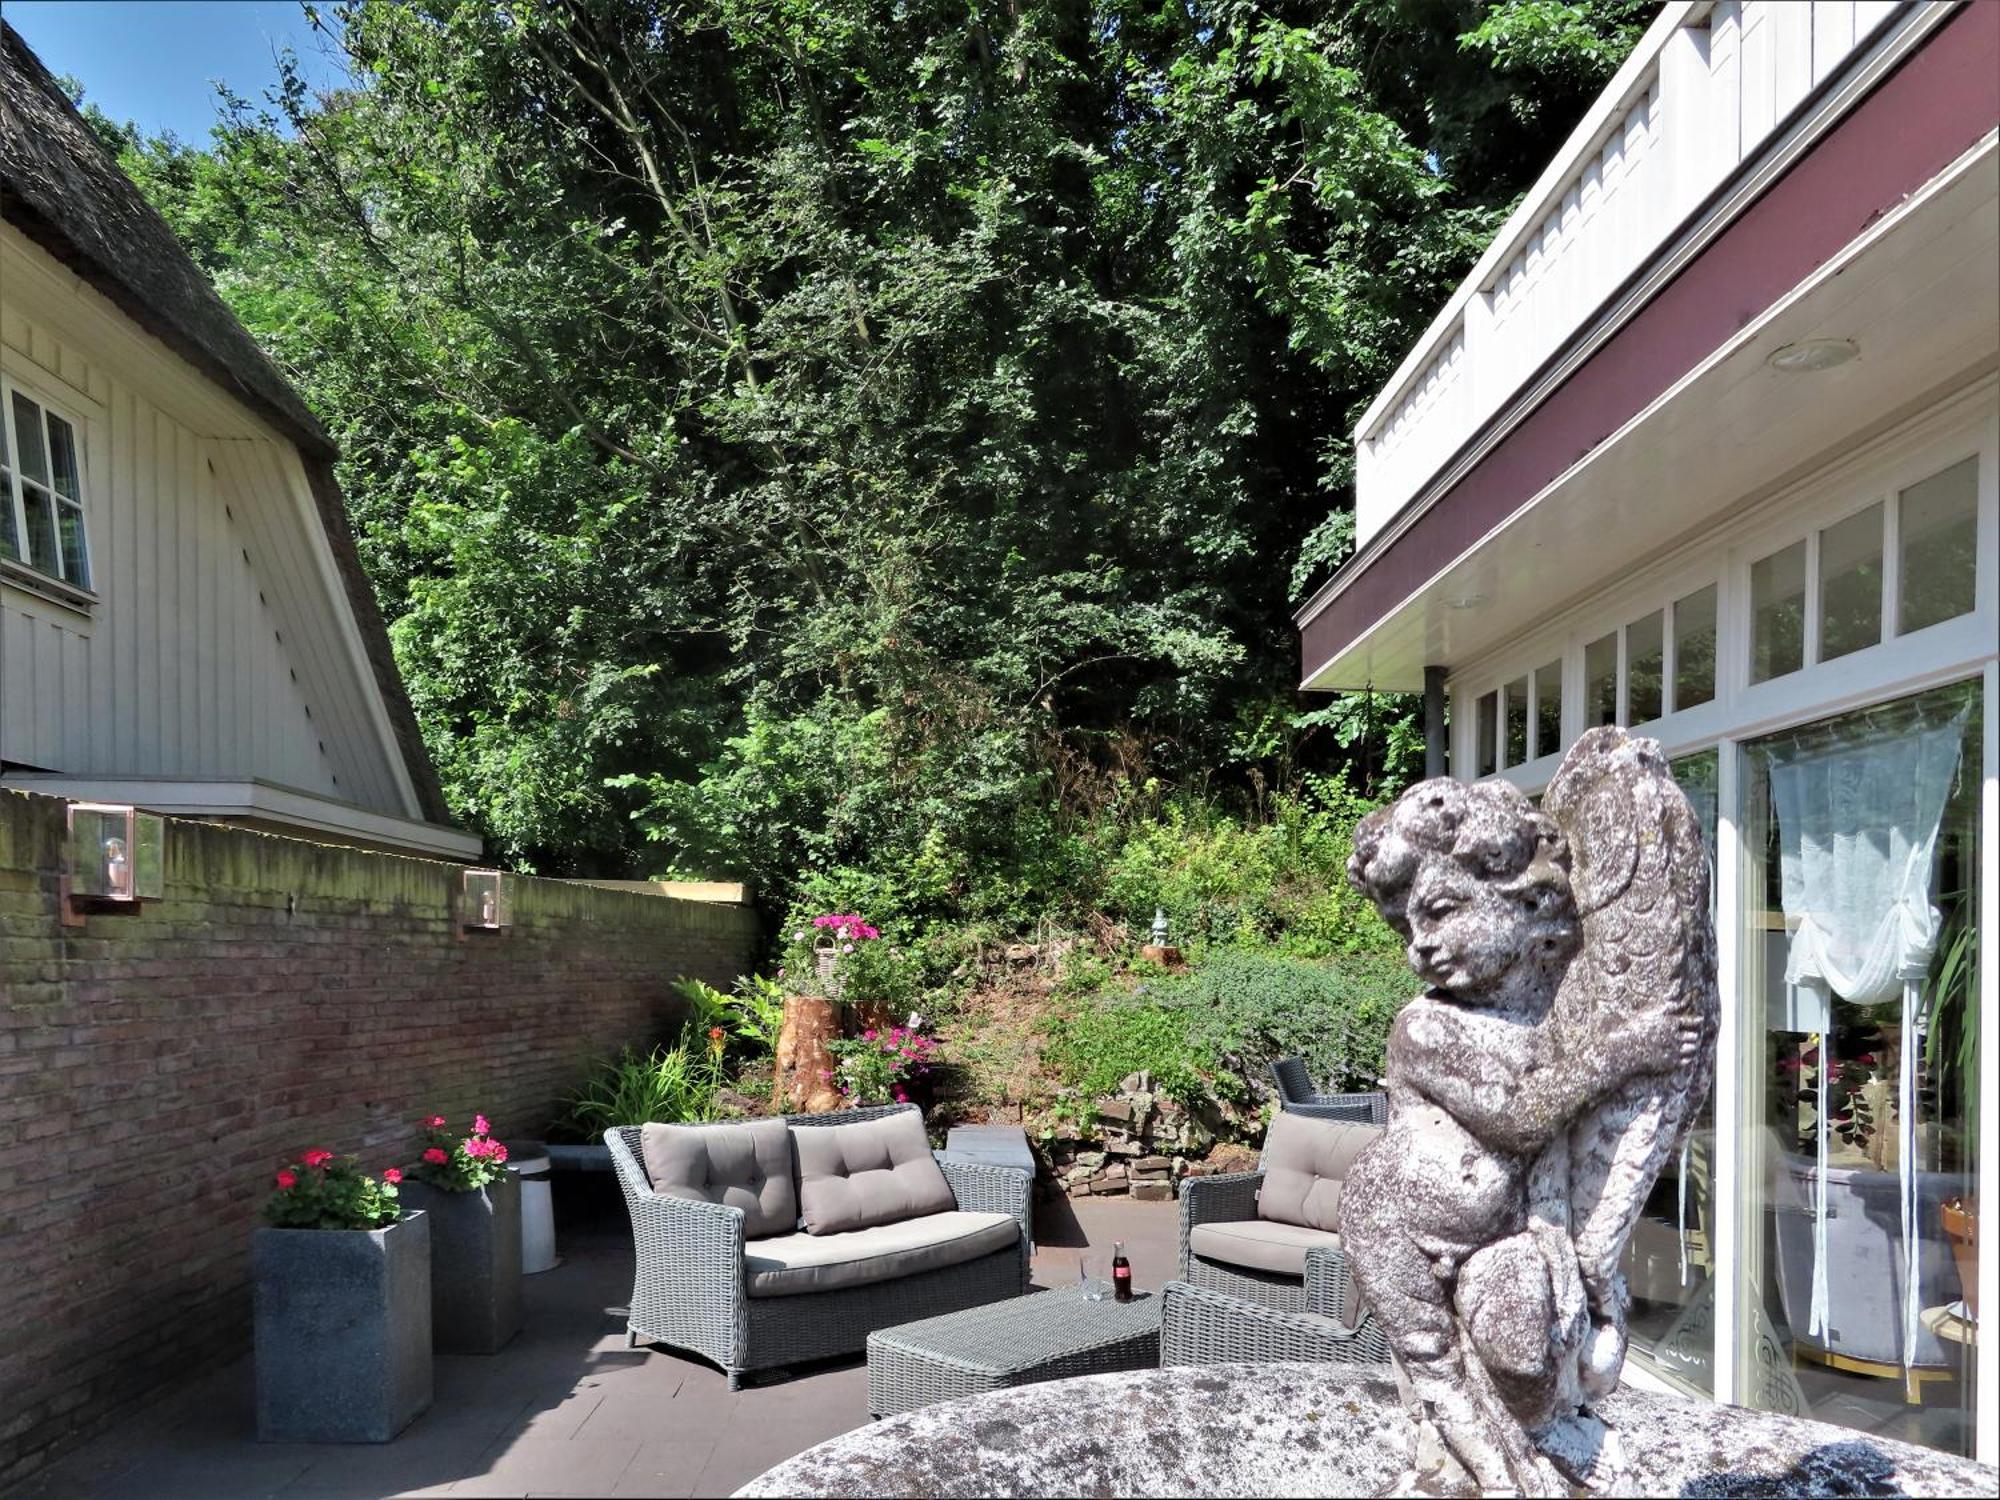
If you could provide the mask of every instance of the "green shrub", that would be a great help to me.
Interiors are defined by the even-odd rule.
[[[578,1136],[587,1141],[599,1141],[610,1128],[656,1122],[708,1121],[717,1117],[717,1096],[725,1082],[719,1049],[703,1045],[691,1026],[672,1047],[663,1045],[646,1055],[627,1045],[618,1056],[598,1063],[583,1086],[571,1097],[565,1117],[558,1124],[556,1133]]]
[[[1235,1095],[1234,1081],[1211,1078],[1190,1032],[1189,1015],[1185,1010],[1164,1008],[1135,997],[1119,999],[1096,997],[1049,1019],[1042,1059],[1058,1081],[1091,1097],[1115,1093],[1124,1077],[1139,1071],[1152,1072],[1157,1090],[1191,1106],[1219,1092]]]

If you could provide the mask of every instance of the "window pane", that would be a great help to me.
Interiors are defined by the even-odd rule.
[[[1478,737],[1475,758],[1479,776],[1491,775],[1498,769],[1496,751],[1496,693],[1487,693],[1478,700],[1475,725]]]
[[[1980,1173],[1978,1022],[1981,874],[1981,695],[1977,681],[1789,730],[1745,746],[1739,760],[1744,876],[1738,973],[1745,1056],[1733,1086],[1744,1112],[1736,1140],[1739,1193],[1735,1243],[1717,1247],[1716,1276],[1735,1278],[1740,1306],[1738,1360],[1755,1360],[1754,1403],[1961,1453],[1972,1451],[1979,1400],[1977,1362],[1960,1359],[1986,1332],[1965,1317],[1974,1247],[1954,1238],[1945,1204],[1975,1196]],[[1797,937],[1808,917],[1842,932],[1870,930],[1874,913],[1911,900],[1936,907],[1932,937],[1899,950],[1885,980],[1850,971],[1838,947]],[[1914,1258],[1905,1256],[1900,1192],[1910,1191]],[[1905,1369],[1921,1375],[1920,1402],[1906,1401]]]
[[[1627,626],[1627,663],[1629,723],[1637,725],[1659,718],[1662,712],[1664,660],[1664,613],[1657,611]]]
[[[1971,458],[1900,493],[1900,601],[1898,631],[1907,633],[1972,611],[1975,601],[1976,569],[1977,458]]]
[[[50,413],[47,418],[54,485],[59,494],[70,500],[81,500],[73,426],[65,420]]]
[[[56,527],[54,520],[52,499],[46,490],[24,485],[22,494],[27,522],[28,560],[32,566],[53,575],[58,572]]]
[[[27,477],[46,484],[48,477],[43,445],[40,407],[17,392],[12,397],[15,435],[20,451],[22,473]]]
[[[68,581],[86,589],[90,586],[88,563],[83,538],[82,512],[78,506],[58,504],[59,539],[62,559],[62,576]]]
[[[1753,564],[1751,571],[1752,630],[1750,676],[1754,684],[1799,670],[1804,665],[1804,623],[1806,546],[1803,540]]]
[[[1505,763],[1509,766],[1524,764],[1527,758],[1527,705],[1528,683],[1524,677],[1508,684],[1503,688],[1505,721]]]
[[[1883,506],[1878,503],[1820,533],[1820,661],[1827,661],[1880,642],[1883,539]]]
[[[1561,663],[1559,659],[1536,671],[1534,682],[1535,704],[1535,737],[1534,754],[1539,757],[1554,753],[1562,747],[1561,712]]]
[[[1677,601],[1673,608],[1675,663],[1673,708],[1677,712],[1712,701],[1715,695],[1715,666],[1717,590],[1713,584]]]
[[[1585,728],[1614,724],[1617,720],[1617,637],[1615,632],[1589,644],[1585,650]]]

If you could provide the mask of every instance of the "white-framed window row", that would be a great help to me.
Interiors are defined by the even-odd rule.
[[[0,577],[73,605],[86,606],[95,599],[88,521],[89,499],[87,421],[62,402],[8,374],[0,374]]]
[[[1635,576],[1613,604],[1601,598],[1552,630],[1525,638],[1505,652],[1505,665],[1476,668],[1451,684],[1453,774],[1505,776],[1533,793],[1553,776],[1562,751],[1588,728],[1614,722],[1657,737],[1670,757],[1861,703],[1883,691],[1903,691],[1968,673],[1995,654],[1996,611],[1996,445],[1991,422],[1981,420],[1821,477],[1763,510],[1768,518],[1705,550]]]
[[[1980,828],[1978,1001],[1989,1036],[2000,1022],[2000,612],[2000,424],[1991,377],[1919,420],[1717,526],[1703,542],[1645,567],[1547,627],[1507,644],[1451,682],[1453,774],[1498,774],[1537,794],[1554,774],[1561,750],[1606,714],[1660,741],[1670,760],[1712,751],[1718,962],[1723,1017],[1712,1106],[1715,1140],[1737,1142],[1746,1130],[1744,1070],[1759,1056],[1764,1019],[1744,1004],[1744,743],[1950,683],[1978,683],[1984,707]],[[1740,1404],[1759,1404],[1756,1310],[1735,1274],[1716,1277],[1709,1364],[1699,1386],[1685,1383],[1680,1369],[1635,1350],[1640,1377]],[[1714,1243],[1725,1257],[1741,1250],[1759,1208],[1740,1150],[1717,1151],[1711,1193]],[[1976,1363],[1976,1457],[2000,1459],[2000,1340],[1981,1345]],[[1979,1198],[2000,1202],[2000,1108],[1983,1110],[1977,1143]],[[1979,1091],[1990,1100],[2000,1091],[2000,1049],[1981,1049]],[[1983,1250],[1978,1275],[1989,1290],[2000,1283],[1991,1250]],[[1703,634],[1713,620],[1712,655]]]

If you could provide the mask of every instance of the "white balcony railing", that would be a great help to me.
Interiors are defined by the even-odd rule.
[[[1364,416],[1357,429],[1357,541],[1364,543],[1385,526],[1590,318],[1625,279],[1652,258],[1678,223],[1737,166],[1762,146],[1780,120],[1901,7],[1896,0],[1684,0],[1668,6]]]

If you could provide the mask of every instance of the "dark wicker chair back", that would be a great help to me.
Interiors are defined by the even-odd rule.
[[[1269,1066],[1281,1104],[1288,1107],[1293,1104],[1311,1102],[1314,1090],[1302,1057],[1291,1056],[1270,1061]]]
[[[1387,1096],[1379,1091],[1344,1094],[1322,1094],[1314,1092],[1303,1059],[1293,1056],[1271,1061],[1269,1065],[1276,1086],[1281,1108],[1287,1112],[1324,1120],[1382,1125],[1387,1122]]]

